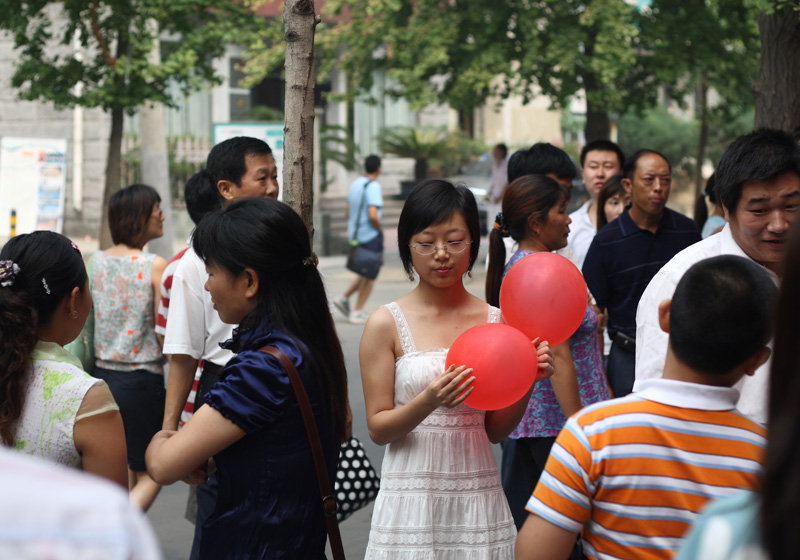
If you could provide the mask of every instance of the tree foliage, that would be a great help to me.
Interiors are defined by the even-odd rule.
[[[212,65],[214,58],[222,55],[226,46],[241,28],[254,27],[256,21],[249,9],[237,2],[221,3],[211,0],[67,0],[57,3],[40,0],[0,0],[0,10],[4,14],[0,26],[12,34],[19,59],[11,82],[23,99],[52,101],[59,107],[81,106],[133,112],[136,107],[147,101],[160,102],[174,106],[177,100],[170,94],[168,84],[178,84],[183,94],[219,81]],[[175,38],[163,52],[161,61],[152,61],[150,54],[160,31]],[[60,11],[67,21],[61,26],[55,26],[55,15]],[[79,44],[84,51],[83,56],[76,56],[74,44]],[[82,90],[74,88],[81,82]]]

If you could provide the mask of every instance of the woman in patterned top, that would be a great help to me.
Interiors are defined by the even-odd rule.
[[[77,247],[62,235],[46,230],[13,237],[0,251],[0,436],[3,444],[24,453],[96,474],[126,487],[125,450],[123,426],[118,409],[106,384],[90,376],[81,369],[80,362],[62,347],[78,337],[92,306],[85,266]]]
[[[160,196],[151,186],[134,184],[115,193],[109,201],[108,218],[114,246],[93,256],[89,266],[91,291],[94,302],[95,321],[94,338],[96,365],[93,375],[106,381],[120,408],[125,429],[125,436],[128,454],[130,500],[146,512],[161,488],[147,474],[144,459],[144,452],[152,437],[162,426],[165,401],[165,389],[163,377],[163,355],[155,331],[155,325],[162,273],[167,264],[164,258],[143,251],[144,245],[162,235],[163,216],[160,207]]]
[[[502,475],[503,487],[518,529],[527,518],[526,503],[537,483],[555,439],[569,416],[589,404],[605,400],[610,397],[603,369],[598,330],[598,315],[588,303],[583,321],[569,340],[554,347],[555,371],[553,377],[537,384],[521,422],[503,444]],[[502,214],[498,214],[496,225],[490,235],[489,262],[486,289],[487,302],[498,305],[501,282],[508,270],[522,257],[540,251],[555,251],[566,246],[571,221],[566,211],[569,195],[568,190],[549,177],[537,175],[519,177],[509,185],[504,193]],[[502,238],[509,236],[519,243],[519,248],[505,266],[505,246]]]

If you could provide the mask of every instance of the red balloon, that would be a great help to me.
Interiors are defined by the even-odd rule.
[[[586,284],[581,273],[575,265],[565,257],[549,252],[536,252],[522,258],[510,268],[502,283],[500,293],[500,306],[506,323],[522,331],[532,340],[538,337],[554,346],[568,340],[579,327],[585,315],[588,299]]]
[[[538,368],[538,354],[528,337],[517,329],[503,323],[490,323],[471,328],[460,335],[449,349],[446,359],[446,367],[465,365],[472,368],[475,379],[472,384],[473,390],[464,402],[474,408],[485,410],[496,410],[512,405],[522,398],[537,378]]]

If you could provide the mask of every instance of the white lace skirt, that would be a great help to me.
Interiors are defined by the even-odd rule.
[[[454,409],[438,409],[406,437],[387,446],[382,468],[381,488],[375,505],[366,559],[446,560],[501,560],[513,558],[516,529],[502,488],[495,458],[485,432],[483,413],[462,405]]]

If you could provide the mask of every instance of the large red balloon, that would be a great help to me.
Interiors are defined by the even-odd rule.
[[[525,256],[513,265],[506,275],[502,283],[500,293],[500,306],[506,323],[522,331],[532,340],[538,337],[554,346],[569,339],[579,327],[585,315],[588,298],[586,284],[580,272],[574,264],[566,258],[554,253],[546,252],[538,252]]]
[[[474,327],[461,334],[449,349],[446,359],[446,367],[464,365],[473,368],[473,391],[465,401],[471,407],[484,410],[495,410],[507,407],[520,400],[536,380],[538,371],[538,354],[528,337],[517,329],[503,323],[491,323]]]

